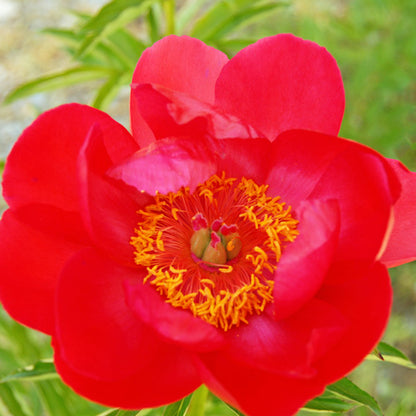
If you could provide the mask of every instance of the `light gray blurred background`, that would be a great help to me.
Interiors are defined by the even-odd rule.
[[[88,88],[81,85],[70,88],[35,95],[15,102],[10,105],[4,106],[3,101],[7,93],[19,85],[41,76],[65,69],[71,66],[70,56],[62,50],[62,44],[56,39],[49,35],[41,33],[42,29],[49,27],[71,27],[76,19],[71,15],[70,10],[93,13],[105,4],[107,0],[0,0],[0,103],[0,160],[4,160],[9,152],[14,142],[25,127],[31,123],[38,114],[57,105],[73,101],[88,102],[88,95],[93,87],[89,82]],[[122,122],[128,122],[123,110],[115,110],[116,116],[118,112]]]

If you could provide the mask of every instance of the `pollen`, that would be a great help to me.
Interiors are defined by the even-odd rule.
[[[267,305],[273,301],[274,275],[285,247],[296,239],[298,222],[289,207],[277,197],[267,195],[268,186],[264,184],[259,185],[251,179],[228,178],[224,174],[211,177],[192,192],[185,187],[165,195],[157,192],[153,203],[138,211],[138,223],[130,244],[134,247],[135,263],[147,271],[144,282],[152,285],[164,301],[176,308],[187,310],[195,316],[224,331],[249,323],[250,316],[262,313]]]

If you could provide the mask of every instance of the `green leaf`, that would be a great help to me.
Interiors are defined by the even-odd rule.
[[[206,39],[220,23],[230,15],[232,11],[232,9],[228,1],[223,0],[218,2],[217,2],[199,19],[197,21],[190,33],[191,36],[201,39]]]
[[[325,412],[340,413],[350,410],[356,406],[356,404],[350,403],[336,397],[332,394],[328,393],[324,393],[324,394],[310,401],[304,406],[302,410],[315,413]]]
[[[33,365],[20,369],[14,373],[6,376],[1,379],[0,383],[5,383],[13,381],[24,381],[30,380],[35,381],[48,379],[55,378],[59,378],[54,365],[52,359],[48,360],[43,360],[38,362]]]
[[[43,77],[37,79],[24,84],[18,87],[6,96],[4,103],[9,104],[14,101],[31,95],[37,93],[64,87],[92,80],[96,80],[113,74],[113,69],[99,66],[79,66],[68,70]]]
[[[205,39],[209,40],[214,39],[221,39],[230,32],[234,30],[239,26],[245,25],[252,22],[254,18],[256,18],[264,14],[272,11],[277,8],[287,5],[287,3],[268,3],[263,5],[257,5],[244,10],[239,11],[233,14],[226,19],[207,35]]]
[[[120,74],[116,74],[109,78],[101,87],[98,91],[93,101],[92,106],[98,109],[102,110],[106,109],[117,94],[119,90],[123,85],[128,83],[125,78]]]
[[[201,385],[197,390],[195,390],[192,396],[187,414],[187,416],[204,416],[205,412],[206,405],[207,399],[209,395],[209,390],[205,385]]]
[[[98,42],[107,37],[112,33],[121,28],[124,28],[129,22],[146,13],[149,8],[156,0],[114,0],[105,5],[105,6],[83,26],[82,31],[85,35],[85,39],[82,43],[77,52],[77,56],[83,55],[89,52]]]
[[[62,393],[59,388],[59,385],[51,380],[42,380],[35,384],[45,405],[48,410],[50,415],[57,416],[71,416],[71,413],[65,401],[62,397]]]
[[[166,407],[163,413],[163,416],[183,416],[188,408],[192,395],[193,394],[189,395],[183,399],[171,404],[167,406]]]
[[[27,415],[23,410],[19,402],[16,398],[12,389],[6,384],[0,384],[0,397],[2,401],[6,407],[13,416],[27,416]]]
[[[244,414],[237,409],[230,405],[226,403],[229,409],[237,416],[245,416]]]
[[[136,410],[130,410],[114,409],[110,409],[106,411],[101,413],[98,415],[96,416],[136,416],[140,415],[141,416],[141,412]]]
[[[416,364],[411,361],[405,354],[396,348],[384,342],[380,342],[376,348],[375,353],[369,355],[366,359],[379,361],[381,360],[387,362],[392,363],[412,369],[416,369]]]
[[[162,22],[161,13],[160,8],[160,4],[153,4],[149,9],[146,18],[150,40],[152,44],[156,42],[161,36],[162,31],[160,26]]]
[[[178,10],[176,17],[176,29],[178,34],[182,34],[185,28],[194,17],[201,9],[203,5],[210,0],[187,0],[183,6]]]
[[[378,416],[383,416],[382,412],[378,404],[374,398],[369,394],[360,388],[347,378],[344,378],[327,387],[327,391],[334,393],[336,395],[346,399],[351,400],[368,408],[375,414]]]
[[[82,39],[82,36],[80,34],[69,29],[65,29],[50,27],[52,28],[46,28],[42,30],[42,33],[47,34],[53,36],[70,44],[74,45],[79,43],[80,39]]]
[[[196,23],[190,35],[206,41],[221,40],[224,36],[238,27],[252,22],[254,18],[265,13],[270,12],[277,8],[288,5],[289,3],[282,1],[255,2],[244,0],[238,0],[230,1],[224,0],[217,3],[206,12]]]
[[[131,78],[131,73],[134,69],[141,54],[148,45],[134,37],[133,35],[126,30],[120,29],[111,34],[106,41],[106,44],[111,44],[113,49],[120,57],[124,62],[126,67],[130,71],[129,75]]]

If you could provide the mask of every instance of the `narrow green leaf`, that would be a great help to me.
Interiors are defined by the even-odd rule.
[[[51,380],[42,380],[35,385],[50,415],[57,416],[72,416],[70,411],[67,406],[65,402],[62,398],[60,392],[58,392],[56,388],[58,385]]]
[[[106,44],[111,45],[111,49],[122,59],[126,68],[129,68],[130,73],[134,69],[141,54],[148,45],[134,37],[133,35],[126,30],[120,29],[110,35],[106,40]]]
[[[200,18],[196,22],[190,33],[191,36],[201,39],[206,39],[219,25],[224,20],[232,13],[232,8],[227,0],[222,0],[217,2]]]
[[[360,388],[347,378],[344,378],[327,387],[327,390],[339,396],[353,401],[369,408],[372,412],[378,416],[383,416],[382,412],[378,404],[374,398],[369,394]]]
[[[130,22],[140,16],[146,13],[149,8],[156,0],[114,0],[105,6],[83,26],[83,31],[86,35],[84,40],[78,50],[76,55],[80,56],[89,52],[93,46],[97,44],[101,40],[107,37],[116,30],[123,28]]]
[[[162,0],[162,3],[165,17],[166,27],[165,31],[165,35],[168,35],[175,34],[176,27],[175,16],[176,9],[175,6],[175,0]]]
[[[141,412],[137,410],[130,410],[114,409],[110,409],[103,412],[96,416],[136,416],[140,415],[141,416]]]
[[[33,80],[18,87],[6,96],[4,103],[9,104],[14,101],[31,95],[37,93],[64,87],[80,83],[105,77],[113,73],[113,69],[97,66],[80,66],[74,68]]]
[[[154,43],[160,38],[161,34],[160,26],[161,20],[158,19],[156,15],[155,5],[152,5],[149,9],[146,18],[148,29],[149,37],[152,44]]]
[[[251,7],[247,9],[239,11],[231,15],[214,28],[210,33],[207,33],[205,38],[206,40],[217,39],[221,39],[230,32],[236,29],[237,27],[245,25],[253,22],[254,18],[257,18],[263,15],[287,4],[288,3],[267,3],[267,4]]]
[[[136,64],[141,54],[150,44],[146,43],[132,35],[129,31],[122,29],[114,33],[108,39],[113,42],[118,42],[119,45],[123,50],[127,57],[129,55],[130,60]]]
[[[55,37],[59,39],[70,43],[71,44],[75,44],[79,43],[80,39],[82,39],[82,35],[72,30],[68,29],[64,29],[52,27],[50,28],[46,28],[42,30],[42,33],[50,35]]]
[[[384,342],[380,342],[375,350],[377,354],[371,354],[366,358],[370,360],[375,360],[379,361],[382,360],[386,362],[393,363],[411,369],[416,369],[416,364],[411,361],[405,354],[396,348]]]
[[[43,360],[38,362],[33,365],[20,369],[14,373],[6,376],[1,379],[0,383],[5,383],[13,381],[17,381],[30,380],[35,381],[48,379],[55,378],[59,377],[57,373],[54,365],[52,359],[48,360]]]
[[[316,398],[310,401],[304,406],[303,410],[316,413],[319,412],[327,412],[340,413],[350,410],[356,406],[356,404],[346,402],[342,400],[331,395],[327,397],[323,395]]]
[[[163,407],[155,408],[144,409],[139,412],[137,416],[162,416],[164,411],[166,408],[166,406],[161,406]]]
[[[0,397],[3,403],[13,416],[27,416],[27,415],[23,410],[19,402],[16,398],[12,389],[6,384],[0,384]]]
[[[144,2],[144,0],[112,0],[104,5],[97,13],[86,20],[82,28],[83,31],[95,31],[103,29],[107,25],[113,21],[119,15],[130,8],[134,8]]]
[[[167,406],[166,407],[163,413],[163,416],[183,416],[187,410],[190,402],[191,398],[193,395],[191,394],[181,400],[178,401]]]
[[[240,416],[245,416],[244,414],[237,409],[230,405],[226,403],[228,407],[235,415]]]
[[[256,42],[258,39],[254,38],[250,38],[244,39],[234,38],[236,39],[222,39],[211,41],[210,44],[223,52],[230,58],[242,49]]]
[[[187,0],[177,13],[176,18],[176,28],[177,34],[183,34],[185,29],[185,28],[198,12],[200,11],[204,4],[210,0]]]
[[[124,76],[121,74],[116,74],[109,78],[101,87],[98,91],[96,96],[91,106],[101,110],[105,110],[116,96],[118,92],[121,87],[129,82],[130,76]]]
[[[66,49],[77,61],[81,62],[85,65],[92,65],[108,67],[125,68],[130,70],[137,62],[139,56],[146,46],[126,30],[120,29],[110,34],[105,43],[101,42],[97,44],[88,53],[81,56],[77,56],[77,52],[85,38],[84,34],[70,30],[59,29],[55,28],[48,28],[43,32],[58,38],[67,45]]]

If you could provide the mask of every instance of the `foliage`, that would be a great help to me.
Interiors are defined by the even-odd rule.
[[[241,48],[255,41],[258,35],[247,39],[236,36],[240,30],[266,16],[270,17],[274,11],[288,4],[277,0],[262,0],[255,2],[244,0],[222,0],[213,2],[208,0],[187,0],[176,10],[174,0],[113,0],[106,4],[95,16],[78,15],[78,24],[72,29],[62,29],[54,28],[46,29],[45,33],[60,38],[73,58],[75,64],[72,68],[53,74],[38,78],[22,85],[8,94],[5,100],[6,104],[27,96],[37,93],[99,79],[103,81],[94,98],[91,106],[104,110],[123,86],[128,85],[135,66],[143,50],[167,34],[188,34],[220,49],[231,55]],[[133,34],[144,30],[144,34],[140,37]]]

